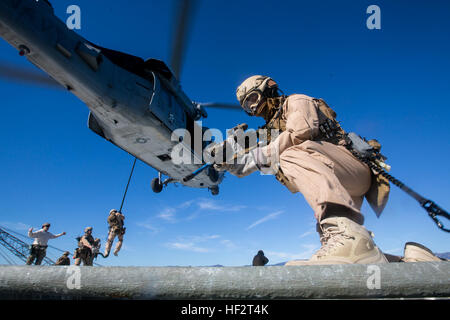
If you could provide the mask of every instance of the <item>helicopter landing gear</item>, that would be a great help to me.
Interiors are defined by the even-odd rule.
[[[219,194],[219,187],[217,186],[215,186],[208,189],[212,192],[210,193],[215,196]]]
[[[161,178],[154,178],[151,182],[151,187],[153,192],[158,193],[160,193],[161,192],[163,188],[163,184],[160,179]]]
[[[172,178],[167,178],[166,180],[162,181],[161,173],[159,172],[157,177],[153,179],[152,178],[151,185],[152,191],[156,193],[159,193],[164,189],[162,188],[166,186],[170,183],[177,182]]]
[[[162,190],[164,185],[161,179],[161,172],[159,172],[157,178],[152,179],[151,184],[152,191],[156,193],[160,193]]]
[[[217,171],[212,167],[214,166],[209,166],[207,169],[207,174],[211,181],[212,182],[214,183],[218,181],[219,179],[219,175],[218,171]]]

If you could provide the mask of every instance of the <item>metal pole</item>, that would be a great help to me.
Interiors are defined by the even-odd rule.
[[[57,266],[53,267],[37,266],[0,266],[0,299],[189,299],[343,299],[416,298],[450,297],[450,262],[393,263],[366,265],[358,264],[344,265],[237,267],[97,267]]]

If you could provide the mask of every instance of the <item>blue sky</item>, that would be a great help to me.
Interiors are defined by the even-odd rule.
[[[450,43],[450,4],[446,1],[279,1],[275,4],[270,1],[203,1],[197,8],[181,77],[182,88],[192,100],[235,103],[235,88],[247,77],[256,74],[271,75],[286,94],[301,93],[324,99],[335,109],[344,129],[381,142],[394,176],[424,196],[433,200],[445,209],[450,210],[449,129],[450,107]],[[59,248],[72,251],[76,247],[75,237],[82,234],[84,227],[93,226],[95,236],[105,242],[107,233],[106,217],[110,209],[119,207],[133,159],[126,152],[103,140],[87,128],[88,107],[69,93],[0,80],[2,107],[0,170],[1,225],[22,233],[30,226],[37,228],[44,222],[52,222],[51,232],[67,231],[67,235],[49,243]],[[124,208],[127,232],[120,256],[96,261],[102,265],[143,266],[190,265],[194,266],[219,264],[233,266],[249,264],[258,250],[263,249],[272,264],[295,258],[309,258],[319,246],[313,213],[300,194],[292,194],[272,177],[255,174],[242,179],[227,175],[216,198],[205,190],[172,185],[157,195],[150,190],[150,181],[158,172],[138,161]],[[94,43],[143,57],[168,60],[174,1],[152,1],[60,0],[52,2],[57,16],[65,21],[67,5],[76,4],[81,7],[82,23],[79,33]],[[406,241],[420,242],[436,252],[449,252],[449,234],[439,230],[418,203],[393,186],[390,201],[379,220],[365,203],[363,207],[367,228],[374,232],[376,242],[384,252],[401,255]],[[263,122],[236,111],[211,110],[203,125],[224,130],[244,121],[254,128]],[[15,65],[33,67],[8,44],[0,40],[0,59]],[[366,8],[374,3],[381,8],[381,30],[368,30]]]

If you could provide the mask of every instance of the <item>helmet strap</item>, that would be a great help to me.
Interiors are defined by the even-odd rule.
[[[278,96],[280,97],[268,98],[266,99],[267,103],[267,107],[263,116],[266,121],[266,122],[271,120],[275,114],[275,113],[279,111],[286,99],[286,97],[284,96]]]
[[[267,110],[267,101],[265,97],[262,97],[261,100],[260,104],[258,105],[256,109],[253,113],[254,116],[264,116],[265,110],[266,108]]]

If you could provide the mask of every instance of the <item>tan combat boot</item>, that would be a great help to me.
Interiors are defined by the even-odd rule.
[[[321,239],[322,247],[313,255],[311,259],[307,261],[297,260],[287,262],[285,266],[302,265],[339,264],[352,264],[356,263],[363,264],[384,263],[388,262],[383,254],[374,243],[370,234],[364,227],[349,219],[344,217],[332,217],[320,221],[319,232]]]
[[[109,241],[107,241],[105,246],[105,250],[103,256],[105,258],[107,258],[109,256],[111,247],[111,242]]]
[[[403,262],[414,262],[437,261],[441,261],[443,260],[433,254],[431,250],[424,246],[418,243],[412,242],[407,242],[405,245],[404,252],[404,256],[402,259]]]

